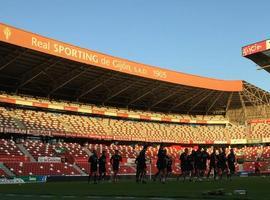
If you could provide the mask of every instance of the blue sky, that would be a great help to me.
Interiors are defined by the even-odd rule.
[[[262,70],[258,71],[255,64],[241,56],[241,47],[248,44],[265,39],[270,38],[269,15],[270,1],[266,0],[251,1],[245,0],[229,0],[225,1],[209,0],[113,0],[36,0],[0,0],[0,21],[11,25],[63,41],[112,55],[143,63],[192,74],[223,79],[238,79],[245,80],[266,90],[270,91],[270,74]]]

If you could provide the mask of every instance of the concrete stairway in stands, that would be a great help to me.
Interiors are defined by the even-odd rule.
[[[33,162],[37,162],[33,156],[27,151],[23,145],[24,144],[16,144],[17,146],[20,150],[20,151],[24,153],[24,155],[25,155],[30,158],[30,161]]]
[[[16,175],[8,169],[3,163],[0,163],[0,167],[9,177],[13,177]]]
[[[73,167],[79,172],[80,172],[81,175],[86,176],[88,175],[83,171],[80,169],[82,168],[80,168],[75,164],[73,164]]]
[[[90,150],[88,148],[84,147],[83,150],[88,154],[86,155],[90,156],[92,155],[92,151],[91,153]]]

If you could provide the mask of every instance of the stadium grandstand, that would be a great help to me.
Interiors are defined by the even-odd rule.
[[[173,157],[173,173],[180,174],[179,161],[179,154],[185,147],[196,148],[201,145],[210,150],[212,145],[231,145],[235,147],[237,155],[247,161],[236,166],[238,170],[250,172],[254,172],[254,163],[257,157],[261,158],[262,172],[268,173],[270,149],[268,145],[270,141],[270,93],[242,80],[221,80],[203,77],[172,71],[135,62],[103,54],[35,34],[4,24],[0,24],[0,139],[0,176],[7,176],[48,175],[53,176],[83,176],[89,173],[88,158],[94,148],[99,154],[105,150],[109,158],[117,148],[124,159],[120,169],[120,174],[135,174],[136,170],[132,164],[144,143],[152,143],[147,152],[147,157],[153,161],[147,168],[148,175],[155,172],[155,161],[158,150],[157,144],[165,143],[168,153]],[[111,171],[111,163],[107,160],[109,174]]]

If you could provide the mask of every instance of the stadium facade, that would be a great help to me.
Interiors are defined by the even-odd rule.
[[[125,163],[130,158],[134,158],[131,147],[125,144],[134,143],[164,143],[173,145],[169,152],[177,159],[180,145],[217,145],[268,144],[270,140],[270,111],[269,107],[270,93],[242,80],[222,80],[197,76],[173,71],[147,65],[108,55],[62,42],[0,23],[0,131],[5,138],[16,137],[22,138],[41,137],[47,140],[60,139],[66,141],[78,142],[77,144],[63,143],[45,147],[41,142],[29,141],[23,141],[21,146],[17,146],[14,142],[9,142],[4,139],[0,142],[5,146],[0,160],[5,162],[10,159],[10,155],[21,162],[25,162],[35,169],[45,165],[39,165],[39,160],[50,162],[46,173],[50,170],[56,174],[83,174],[82,170],[87,168],[87,157],[91,148],[112,151],[119,147],[126,156]],[[56,152],[62,148],[67,148],[71,153],[64,156],[70,163],[75,163],[79,169],[74,170],[72,165],[60,164],[55,172],[50,163],[60,159],[54,158],[52,151]],[[259,53],[262,48],[255,45],[255,47],[243,48],[243,55],[251,59],[251,52]],[[20,163],[4,163],[18,175],[22,173]],[[114,146],[113,141],[124,142],[123,146],[118,147]],[[87,143],[86,150],[78,144],[82,141]],[[158,150],[153,147],[149,153],[153,156]],[[251,147],[240,151],[251,152],[255,149]],[[33,173],[25,170],[25,174]],[[131,169],[122,169],[126,172]]]

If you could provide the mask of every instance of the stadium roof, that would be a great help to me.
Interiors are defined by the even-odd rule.
[[[44,97],[97,104],[148,110],[167,112],[172,112],[194,114],[211,114],[216,113],[223,114],[229,109],[261,104],[269,104],[270,98],[270,94],[267,92],[243,81],[231,81],[221,80],[186,74],[134,62],[100,53],[51,39],[6,25],[0,23],[0,90],[12,93],[25,94]]]
[[[270,39],[254,43],[246,46],[242,48],[242,55],[247,58],[248,58],[254,62],[261,68],[258,69],[263,69],[267,71],[268,72],[270,72]]]

